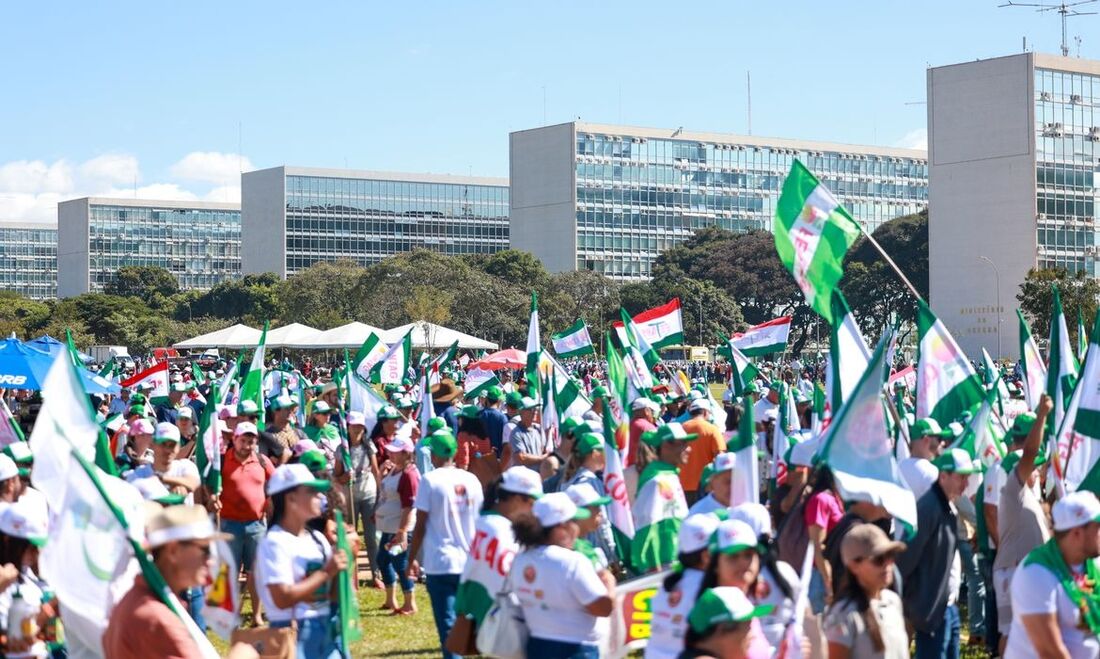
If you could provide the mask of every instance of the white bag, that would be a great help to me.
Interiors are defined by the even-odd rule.
[[[477,648],[482,655],[496,659],[525,659],[527,642],[529,634],[521,606],[511,590],[509,577],[505,582],[501,592],[496,595],[493,605],[486,615],[479,628],[476,641]]]

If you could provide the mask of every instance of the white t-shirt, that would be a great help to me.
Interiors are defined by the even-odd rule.
[[[596,617],[588,613],[584,607],[607,595],[607,590],[599,578],[591,561],[580,553],[555,545],[547,545],[530,549],[519,554],[513,562],[511,585],[522,607],[532,637],[569,643],[599,644],[600,640]]]
[[[197,465],[188,459],[178,459],[172,461],[163,475],[171,477],[190,477],[198,481],[201,477]],[[127,472],[124,476],[128,482],[138,479],[155,476],[160,477],[154,470],[152,464],[143,464]],[[187,505],[194,505],[194,492],[189,492],[186,496],[183,503]]]
[[[765,419],[766,413],[770,410],[776,410],[779,404],[770,402],[765,395],[754,403],[754,420],[758,423],[762,423]]]
[[[292,535],[277,524],[272,527],[258,544],[255,563],[257,589],[266,614],[271,622],[288,622],[293,619],[301,620],[329,615],[330,608],[328,600],[329,586],[328,582],[315,593],[317,601],[298,603],[291,609],[280,609],[275,606],[268,586],[272,584],[292,584],[299,583],[313,573],[322,569],[331,554],[329,543],[322,533],[307,529],[300,535]]]
[[[429,575],[461,574],[465,567],[483,498],[480,481],[470,472],[450,466],[436,469],[422,476],[414,504],[415,508],[428,514],[427,527],[423,542],[423,571]]]
[[[687,618],[698,596],[704,575],[703,571],[687,567],[672,591],[666,591],[663,585],[658,589],[651,602],[652,615],[649,640],[646,646],[644,655],[646,659],[675,659],[684,650],[684,639],[688,626]]]
[[[773,611],[769,614],[760,618],[761,629],[769,645],[774,648],[778,647],[786,626],[793,617],[795,602],[798,596],[801,583],[799,575],[791,565],[784,561],[777,561],[776,565],[780,574],[792,589],[792,597],[788,598],[778,585],[776,578],[767,567],[762,565],[759,574],[759,578],[765,587],[765,595],[753,601],[753,605],[775,605]]]
[[[999,506],[1001,490],[1005,482],[1006,473],[1001,467],[1001,460],[997,460],[987,471],[983,483],[983,496],[984,504]]]
[[[1080,616],[1078,608],[1072,603],[1057,577],[1049,570],[1037,563],[1017,568],[1011,584],[1012,621],[1004,658],[1009,659],[1038,658],[1037,654],[1022,622],[1022,616],[1034,614],[1055,613],[1064,644],[1073,659],[1095,659],[1100,656],[1100,640],[1089,632],[1078,628]],[[1072,568],[1079,573],[1084,567],[1079,566]]]
[[[910,457],[900,461],[899,468],[908,486],[913,492],[916,499],[924,495],[938,479],[939,470],[928,460],[923,458]]]
[[[479,517],[475,526],[475,537],[470,549],[470,559],[466,563],[461,579],[463,583],[471,581],[481,584],[490,595],[495,595],[503,589],[505,579],[519,550],[519,546],[515,539],[512,525],[509,519],[497,513],[486,513]]]
[[[689,508],[688,515],[711,513],[716,511],[725,509],[727,507],[722,504],[711,494],[706,494],[708,495],[698,500]]]

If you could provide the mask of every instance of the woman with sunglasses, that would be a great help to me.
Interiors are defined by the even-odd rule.
[[[322,515],[321,493],[330,489],[330,481],[316,479],[305,464],[296,463],[279,466],[268,481],[267,490],[272,502],[272,525],[257,547],[256,565],[259,596],[273,628],[285,628],[297,624],[297,656],[306,659],[337,659],[342,656],[338,641],[334,633],[330,603],[336,590],[332,586],[334,577],[349,565],[346,552],[333,552],[324,534],[308,527],[307,522]]]
[[[756,533],[748,524],[741,520],[727,519],[719,524],[711,544],[711,561],[706,571],[702,585],[703,590],[719,587],[734,587],[751,599],[757,592],[761,565],[760,550]],[[758,619],[754,617],[750,624],[745,657],[749,659],[771,659],[773,652]]]
[[[824,623],[830,659],[905,659],[909,657],[909,642],[904,620],[902,603],[898,595],[888,588],[893,581],[896,555],[907,547],[904,543],[890,540],[877,525],[864,523],[853,527],[845,536],[841,544],[841,557],[847,569],[835,601],[827,611]]]

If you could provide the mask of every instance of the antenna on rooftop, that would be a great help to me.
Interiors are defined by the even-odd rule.
[[[1062,31],[1061,46],[1062,56],[1069,57],[1069,49],[1067,41],[1067,19],[1072,16],[1094,15],[1099,12],[1086,12],[1078,11],[1075,7],[1094,3],[1099,0],[1079,0],[1075,2],[1052,4],[1028,3],[1021,3],[1009,0],[998,7],[1033,7],[1039,13],[1054,11],[1061,15],[1061,25]]]

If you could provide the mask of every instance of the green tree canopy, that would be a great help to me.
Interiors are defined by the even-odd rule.
[[[124,297],[135,297],[150,305],[161,305],[167,299],[179,292],[179,284],[175,277],[167,269],[156,266],[121,266],[104,287],[104,293]]]
[[[284,311],[282,320],[288,323],[297,322],[320,329],[328,329],[344,324],[356,315],[359,305],[353,295],[356,285],[366,269],[351,260],[340,260],[333,262],[319,262],[301,271],[278,284],[278,295],[281,307]]]
[[[1081,315],[1087,331],[1091,331],[1092,324],[1097,308],[1097,301],[1100,296],[1100,282],[1089,277],[1083,270],[1071,275],[1064,269],[1030,269],[1016,297],[1029,323],[1032,333],[1036,340],[1043,341],[1049,336],[1053,299],[1052,284],[1057,284],[1071,337],[1076,340],[1076,322],[1078,311]]]

